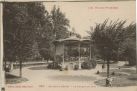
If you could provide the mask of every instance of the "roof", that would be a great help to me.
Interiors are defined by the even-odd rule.
[[[70,37],[63,39],[55,40],[59,42],[72,41],[80,41],[80,38],[78,38],[75,36],[70,36]]]
[[[70,37],[63,39],[56,40],[55,43],[60,43],[71,44],[75,44],[79,42],[83,44],[89,44],[90,43],[90,39],[88,38],[79,38],[75,36],[70,36]]]

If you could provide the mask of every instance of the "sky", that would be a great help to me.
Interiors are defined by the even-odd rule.
[[[135,1],[122,1],[118,2],[44,2],[44,5],[47,11],[48,10],[50,12],[55,4],[57,8],[58,6],[64,14],[65,12],[66,18],[68,18],[70,21],[70,32],[72,29],[72,27],[74,27],[76,32],[80,34],[83,37],[88,35],[87,31],[89,31],[91,26],[94,27],[95,27],[96,23],[102,23],[105,19],[109,18],[111,20],[116,20],[118,19],[123,20],[127,20],[127,24],[132,23],[130,22],[135,22],[136,19],[135,14],[136,16],[135,9]]]

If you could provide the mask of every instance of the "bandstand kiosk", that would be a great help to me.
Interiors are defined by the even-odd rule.
[[[90,39],[86,38],[85,39],[83,38],[79,38],[75,36],[70,36],[70,37],[63,39],[55,40],[54,45],[55,43],[55,53],[56,57],[58,55],[62,57],[62,66],[63,68],[67,66],[70,66],[71,65],[73,69],[75,63],[76,64],[77,64],[79,69],[81,69],[81,63],[86,60],[90,60],[91,58],[91,44]],[[68,52],[70,52],[72,50],[75,49],[77,50],[77,56],[75,56],[75,57],[71,55],[72,56],[68,56]],[[83,56],[82,54],[84,53],[84,51],[86,55]],[[73,60],[70,59],[75,59]]]

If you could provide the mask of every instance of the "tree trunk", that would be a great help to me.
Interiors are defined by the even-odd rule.
[[[5,61],[4,59],[5,64],[4,62],[5,67],[4,65],[4,69],[6,72],[7,63],[6,59]]]
[[[108,58],[107,61],[107,77],[109,77],[110,66],[109,63],[110,65]]]
[[[22,60],[20,60],[20,65],[19,63],[20,69],[20,77],[22,77]]]

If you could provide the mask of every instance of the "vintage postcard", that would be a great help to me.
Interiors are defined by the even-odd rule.
[[[137,71],[136,48],[136,0],[69,0],[12,0],[1,0],[0,3],[0,90],[3,91],[92,91],[130,91],[137,91]]]

